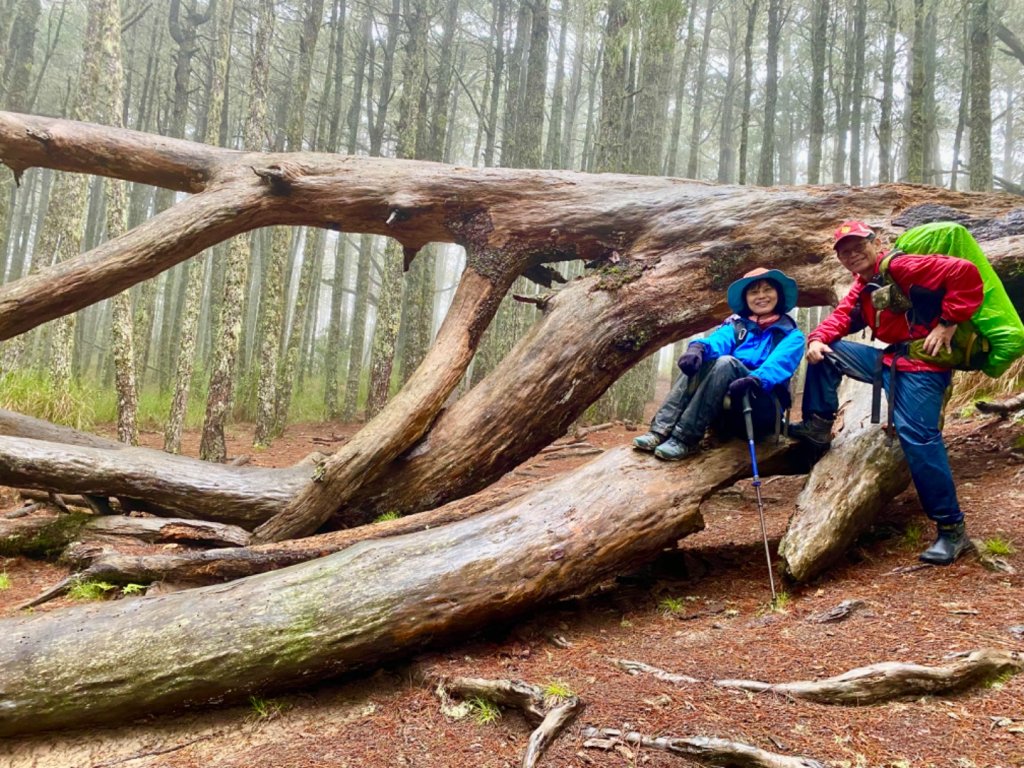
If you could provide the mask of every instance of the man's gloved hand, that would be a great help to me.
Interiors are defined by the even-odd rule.
[[[734,403],[738,403],[743,397],[747,393],[752,390],[756,391],[761,389],[761,380],[755,376],[747,376],[735,380],[731,382],[728,388],[728,394]]]
[[[703,362],[704,346],[698,343],[694,343],[689,345],[686,351],[676,363],[684,375],[691,376],[695,375],[700,369]]]

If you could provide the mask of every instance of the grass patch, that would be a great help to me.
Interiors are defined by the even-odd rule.
[[[906,550],[918,550],[924,543],[924,528],[919,522],[911,522],[906,527],[899,541],[900,548]]]
[[[668,597],[664,597],[658,602],[658,607],[661,612],[666,615],[676,615],[682,612],[685,606],[684,600],[680,598]]]
[[[142,584],[134,583],[130,583],[123,586],[121,590],[122,595],[128,596],[142,594],[146,593],[147,586]]]
[[[269,699],[254,695],[249,697],[249,703],[251,711],[251,718],[258,720],[267,720],[276,716],[282,712],[284,707],[281,703],[273,699]]]
[[[470,710],[476,723],[481,726],[495,724],[502,716],[500,708],[494,703],[487,699],[480,697],[474,697],[469,700]]]
[[[104,599],[109,592],[117,589],[115,585],[107,582],[99,581],[83,581],[75,584],[69,589],[68,594],[69,598],[80,601],[92,601]]]
[[[561,681],[555,680],[551,680],[543,687],[543,693],[546,698],[566,699],[573,697],[575,693],[568,685]]]
[[[398,511],[389,511],[381,514],[376,517],[373,522],[378,523],[390,521],[399,519],[402,517]]]
[[[982,547],[982,554],[993,556],[1008,556],[1015,553],[1015,548],[1012,543],[999,536],[983,540]]]
[[[56,386],[48,372],[33,370],[16,370],[0,375],[0,407],[20,413],[71,427],[80,430],[88,430],[95,421],[95,404],[99,396],[99,389],[72,381],[67,388]]]
[[[9,575],[5,572],[0,572],[0,590],[6,590],[11,588],[11,583]]]
[[[1008,670],[991,678],[985,682],[985,687],[998,690],[1005,686],[1008,681],[1014,677],[1016,671]]]

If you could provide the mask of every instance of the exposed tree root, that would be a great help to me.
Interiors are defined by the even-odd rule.
[[[1024,409],[1024,391],[1010,398],[995,402],[979,401],[974,404],[977,410],[983,413],[990,414],[997,414],[1002,418],[1006,418],[1011,414],[1019,410]]]
[[[529,739],[522,763],[522,768],[534,768],[550,744],[578,714],[584,706],[578,697],[558,698],[546,697],[542,689],[537,686],[519,680],[470,678],[461,677],[439,681],[438,692],[443,698],[452,693],[462,699],[481,698],[502,706],[518,708],[530,723],[536,726]]]
[[[626,743],[667,752],[705,765],[741,768],[826,768],[823,763],[807,757],[779,755],[744,743],[709,737],[691,737],[687,738],[669,737],[649,737],[636,732],[623,732],[616,729],[585,728],[583,732],[585,738],[584,747],[608,750],[619,744]]]
[[[956,655],[958,659],[949,665],[934,667],[896,662],[883,662],[851,670],[841,675],[817,681],[799,681],[774,684],[750,680],[715,680],[714,686],[756,692],[771,692],[824,704],[860,706],[902,698],[950,693],[977,686],[1024,669],[1024,654],[994,649],[981,649]],[[646,672],[660,679],[679,684],[700,682],[686,676],[676,675],[640,662],[617,660],[616,664],[631,674]]]

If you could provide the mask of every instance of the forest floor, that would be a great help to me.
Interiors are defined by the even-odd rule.
[[[448,675],[514,679],[566,688],[580,697],[586,708],[544,755],[540,766],[664,766],[692,764],[667,753],[620,744],[609,750],[588,747],[582,730],[588,726],[637,731],[649,736],[714,736],[751,744],[776,753],[814,758],[829,766],[1004,768],[1024,765],[1024,674],[954,696],[930,696],[865,707],[827,706],[770,694],[751,694],[715,687],[714,679],[741,678],[776,682],[822,678],[881,661],[942,665],[950,653],[982,648],[1024,651],[1024,426],[985,418],[953,421],[946,429],[952,462],[972,539],[1009,543],[1015,551],[1002,557],[1010,571],[991,570],[973,553],[947,568],[915,566],[932,533],[911,489],[892,500],[869,535],[863,536],[844,561],[808,585],[785,585],[785,607],[772,607],[755,497],[748,480],[720,493],[704,504],[705,530],[685,539],[642,572],[595,587],[590,594],[561,601],[506,625],[492,627],[372,674],[237,706],[146,719],[117,727],[48,734],[0,742],[0,766],[44,768],[365,768],[381,766],[506,768],[519,765],[531,727],[516,711],[506,711],[491,723],[447,718],[434,691],[420,683],[416,671],[426,668]],[[344,424],[294,425],[266,452],[249,450],[250,429],[236,426],[228,446],[231,455],[251,454],[254,465],[286,465],[355,429]],[[0,616],[59,580],[66,571],[59,566],[16,559],[3,564],[11,586],[0,593]],[[772,550],[784,531],[803,477],[769,478],[762,489]],[[543,453],[509,475],[544,480],[593,457],[546,458]],[[689,684],[665,683],[647,674],[631,677],[612,662],[628,658],[700,680]],[[628,443],[637,433],[618,426],[585,437],[599,449]],[[863,606],[843,622],[817,623],[815,617],[846,600],[862,600]],[[195,456],[197,435],[189,434],[183,450]],[[66,601],[57,600],[38,610],[59,611]],[[158,447],[161,436],[152,433],[143,442]]]

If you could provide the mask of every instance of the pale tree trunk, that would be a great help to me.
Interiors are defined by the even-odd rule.
[[[302,265],[291,327],[279,366],[273,420],[270,431],[270,435],[280,435],[285,428],[290,408],[300,349],[306,326],[306,309],[310,302],[315,280],[319,281],[319,274],[315,274],[316,268],[322,266],[322,254],[325,242],[322,230],[306,231]],[[295,142],[297,150],[301,145],[303,136],[303,120],[312,74],[313,61],[323,14],[323,0],[308,0],[300,41],[300,54],[296,92],[291,107],[294,122],[289,131],[291,141]]]
[[[970,3],[971,25],[971,75],[970,142],[970,190],[975,191],[990,191],[992,186],[991,129],[992,122],[991,103],[991,92],[992,22],[988,0],[974,0]]]
[[[635,127],[628,145],[630,149],[629,170],[635,173],[657,176],[663,166],[663,151],[676,39],[683,9],[681,5],[652,3],[647,7],[643,18],[643,50],[637,87]]]
[[[753,85],[753,45],[759,6],[759,0],[748,0],[746,32],[744,43],[744,89],[743,104],[740,121],[741,125],[738,164],[738,183],[742,185],[747,184],[747,173],[749,141],[749,126],[751,118],[751,105]]]
[[[861,152],[862,108],[864,96],[866,22],[867,8],[867,0],[856,0],[852,44],[854,48],[853,75],[850,102],[850,183],[855,186],[861,185]]]
[[[694,179],[699,177],[699,154],[702,135],[701,131],[703,112],[703,99],[707,68],[709,59],[713,12],[718,0],[706,0],[702,42],[700,51],[698,67],[695,74],[695,84],[694,99],[692,109],[692,120],[686,177]]]
[[[879,168],[879,183],[888,183],[893,180],[892,163],[892,123],[895,57],[895,41],[898,25],[896,0],[887,0],[887,9],[885,29],[885,44],[881,67],[882,91],[878,132]]]
[[[853,17],[847,8],[841,17],[843,24],[842,38],[843,44],[842,67],[841,78],[833,77],[833,82],[839,79],[839,86],[836,94],[836,127],[833,145],[834,149],[832,161],[832,183],[845,183],[847,178],[846,173],[847,150],[849,143],[850,108],[853,68],[853,53],[855,44],[852,38]],[[840,35],[837,22],[836,38]]]
[[[551,117],[549,124],[545,149],[543,168],[562,168],[563,129],[562,131],[565,102],[565,73],[569,19],[572,5],[563,1],[560,13],[560,27],[556,61],[555,76],[550,109]],[[579,70],[582,62],[577,61],[574,66],[574,73]]]
[[[683,57],[680,66],[675,95],[675,104],[672,121],[672,126],[667,153],[665,172],[666,176],[675,176],[679,153],[682,121],[683,108],[689,76],[689,69],[694,47],[695,20],[698,4],[695,0],[688,4],[686,32]]]
[[[736,75],[739,41],[739,15],[730,14],[727,29],[729,45],[727,54],[728,60],[719,136],[719,155],[717,181],[724,184],[735,183],[735,166],[736,150],[735,137]]]
[[[129,291],[123,291],[113,298],[112,330],[114,351],[115,383],[117,394],[117,434],[120,441],[134,446],[137,442],[138,436],[137,416],[138,397],[135,373],[135,354],[131,320],[132,316],[131,296]],[[119,0],[107,3],[102,26],[102,50],[106,53],[101,64],[101,75],[99,84],[103,97],[100,101],[103,111],[102,119],[109,122],[115,127],[121,127],[124,97],[123,92],[123,69],[121,59],[121,28],[122,20]],[[122,236],[127,231],[127,192],[125,182],[111,178],[106,183],[106,236],[108,240]]]
[[[969,117],[970,101],[970,77],[971,55],[970,24],[970,15],[966,13],[961,26],[963,60],[961,70],[960,93],[957,122],[954,138],[952,153],[951,175],[949,188],[953,190],[958,189],[961,163],[961,155],[963,138]]]
[[[179,453],[195,363],[200,306],[209,260],[208,255],[200,255],[189,264],[184,310],[177,337],[179,345],[171,408],[165,428],[164,450],[171,453]],[[205,144],[219,145],[221,120],[225,109],[224,96],[230,55],[231,21],[234,10],[234,0],[218,0],[214,46],[208,102]]]
[[[547,77],[549,22],[548,0],[526,0],[531,8],[531,18],[529,52],[526,62],[521,118],[517,123],[517,150],[515,166],[522,168],[539,168],[543,166],[543,145],[542,134],[544,123],[544,108]]]
[[[65,261],[78,255],[82,242],[87,204],[88,178],[62,174],[56,178],[51,192],[47,214],[35,253],[34,263],[40,267]],[[104,5],[97,3],[90,5],[85,40],[85,51],[71,110],[72,119],[86,120],[91,118],[100,78],[100,49],[91,42],[97,39],[103,22]],[[55,390],[66,398],[72,377],[71,369],[76,315],[70,314],[62,317],[53,325],[50,346],[50,373]]]
[[[493,167],[495,163],[495,157],[497,138],[498,112],[504,72],[505,58],[505,26],[508,7],[508,0],[493,0],[492,7],[491,39],[494,44],[494,50],[490,80],[490,100],[488,106],[488,117],[486,125],[486,137],[483,160],[485,167]]]
[[[811,78],[809,111],[810,129],[808,152],[807,181],[809,185],[821,183],[821,168],[825,123],[824,81],[828,40],[829,0],[815,0],[812,7],[812,15],[810,32],[811,42]]]
[[[368,417],[377,416],[389,399],[404,294],[402,277],[404,264],[403,247],[395,240],[388,242],[380,263],[381,282],[377,300],[377,316],[373,335],[369,392],[366,411]],[[399,104],[396,156],[400,158],[414,158],[419,143],[420,109],[420,97],[426,75],[428,11],[422,0],[414,0],[408,20],[409,38],[406,46],[402,85],[402,94]],[[414,305],[420,300],[419,286],[414,283],[409,293]]]
[[[782,0],[769,0],[768,6],[767,50],[764,113],[761,150],[757,184],[763,186],[771,186],[775,180],[774,167],[776,106],[778,91],[778,55],[782,24]]]
[[[251,240],[247,234],[232,239],[229,246],[224,284],[224,291],[219,321],[220,337],[214,347],[214,354],[199,456],[208,461],[223,461],[226,456],[224,429],[231,407],[234,389],[240,338],[245,309],[245,287],[247,283],[251,258]],[[261,146],[267,118],[267,95],[269,71],[269,56],[258,56],[253,57],[250,81],[251,94],[248,114],[245,125],[243,143],[246,148],[254,150]],[[274,0],[263,0],[260,5],[254,47],[257,52],[268,52],[274,21]]]
[[[912,183],[923,183],[925,179],[926,150],[928,141],[926,134],[925,96],[927,90],[926,51],[926,17],[930,0],[914,0],[914,34],[912,48],[910,80],[908,84],[909,116],[906,143],[906,170],[905,179]]]
[[[348,364],[342,413],[342,418],[347,421],[353,419],[356,413],[363,368],[364,344],[366,332],[367,306],[372,264],[373,240],[370,235],[362,234],[359,241],[354,306],[351,327]]]
[[[604,53],[600,76],[602,97],[595,169],[598,173],[623,170],[627,155],[624,137],[624,113],[627,84],[627,55],[629,39],[628,30],[628,7],[623,0],[609,0],[603,47]]]

